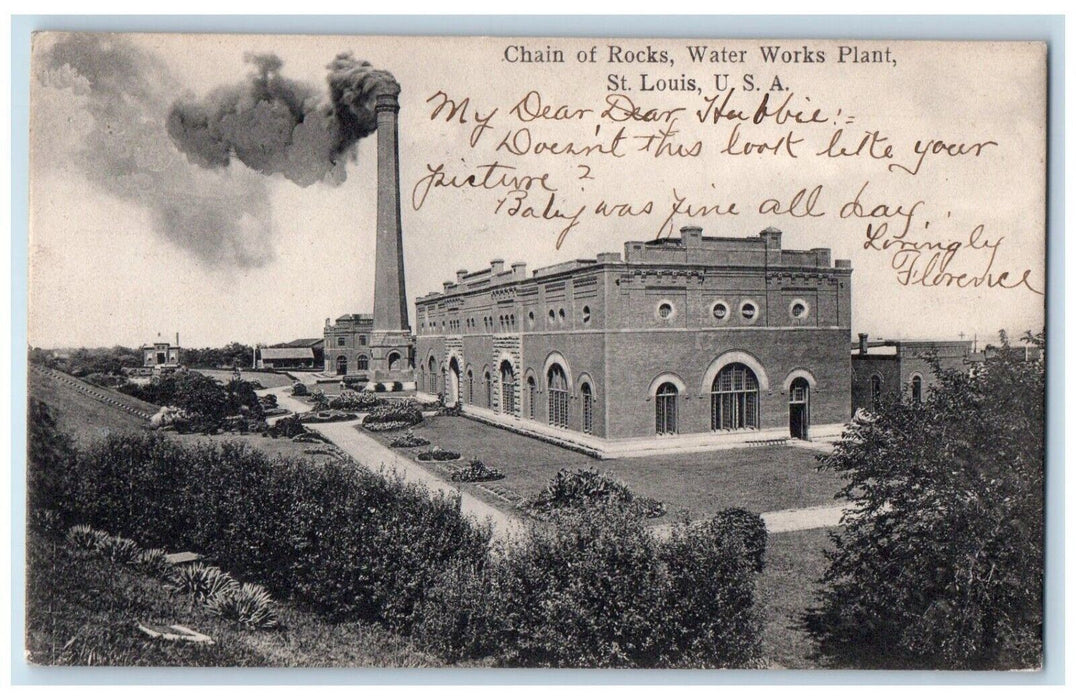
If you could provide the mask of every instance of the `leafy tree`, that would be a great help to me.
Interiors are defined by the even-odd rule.
[[[967,669],[1031,667],[1041,665],[1043,608],[1044,448],[1045,373],[1042,362],[1025,362],[1002,335],[1002,349],[971,373],[935,368],[937,385],[923,404],[908,401],[881,406],[874,414],[857,419],[822,467],[843,474],[849,482],[840,495],[854,502],[844,527],[831,536],[836,551],[830,553],[820,605],[806,614],[806,625],[821,654],[840,666]],[[1030,339],[1042,347],[1043,333]]]

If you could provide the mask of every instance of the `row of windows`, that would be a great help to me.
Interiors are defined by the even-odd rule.
[[[871,402],[873,408],[878,408],[882,398],[882,377],[878,374],[873,374],[870,379],[871,389]],[[914,403],[919,404],[923,402],[923,379],[921,375],[917,374],[911,378],[911,398]]]
[[[346,345],[346,336],[340,336],[336,338],[336,342],[337,347],[342,347]],[[361,334],[358,338],[357,345],[359,346],[363,346],[367,345],[367,336]]]
[[[761,424],[758,377],[746,364],[732,363],[723,367],[713,380],[710,391],[710,427],[712,431],[758,430]],[[559,363],[553,363],[546,373],[547,405],[546,419],[549,425],[564,429],[571,427],[571,391],[565,370]],[[534,376],[528,377],[524,388],[522,412],[518,410],[516,399],[517,378],[511,363],[506,360],[499,367],[501,390],[500,412],[534,419],[537,394],[537,386]],[[672,382],[663,382],[655,392],[654,422],[656,435],[673,435],[679,432],[680,389]],[[580,387],[582,432],[593,433],[595,398],[592,386],[584,381]],[[792,381],[789,393],[789,409],[800,407],[804,422],[809,410],[809,385],[806,379],[799,377]],[[464,403],[474,403],[474,378],[472,370],[468,370],[460,400]],[[486,407],[493,408],[493,386],[490,374],[487,370],[483,375]],[[436,392],[438,378],[436,362],[429,358],[429,389]]]
[[[508,331],[516,329],[514,314],[499,316],[496,326],[492,317],[482,318],[484,329],[488,332],[495,330]],[[754,323],[759,317],[759,306],[754,300],[748,299],[741,302],[738,308],[738,314],[745,322]],[[655,316],[662,321],[670,321],[677,317],[678,310],[674,302],[662,299],[655,307]],[[728,302],[721,300],[711,303],[710,312],[713,318],[720,322],[728,322],[733,312]],[[789,303],[789,316],[796,320],[806,319],[810,314],[810,305],[806,300],[796,299]],[[547,309],[549,326],[564,325],[567,319],[567,314],[564,307]],[[459,321],[440,321],[440,331],[459,329]],[[585,325],[589,325],[592,317],[590,307],[585,305],[582,309],[581,321]],[[527,313],[527,323],[529,328],[534,328],[537,323],[536,313],[532,310]],[[470,330],[477,330],[477,324],[474,317],[466,320],[466,327]],[[421,329],[438,330],[437,322],[428,325],[424,320]]]
[[[403,360],[401,354],[394,351],[389,354],[387,360],[389,371],[403,370]],[[339,375],[346,375],[349,371],[349,362],[347,356],[341,355],[336,358],[336,373]],[[353,370],[357,372],[366,371],[369,369],[369,358],[365,355],[361,354],[355,358],[355,364]]]

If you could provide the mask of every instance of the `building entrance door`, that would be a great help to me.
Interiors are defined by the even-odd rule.
[[[336,371],[338,375],[347,375],[347,368],[348,364],[346,356],[339,356],[337,360],[336,367]]]
[[[456,358],[453,357],[450,362],[445,395],[445,405],[450,406],[455,406],[459,401],[460,375],[460,368]]]
[[[789,392],[789,430],[792,438],[804,440],[808,440],[810,397],[810,386],[804,378],[797,378],[792,382]]]

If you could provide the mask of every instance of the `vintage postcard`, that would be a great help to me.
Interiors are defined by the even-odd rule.
[[[33,665],[910,669],[1037,670],[1043,659],[1047,45],[1036,42],[452,37],[37,33],[31,63],[26,653]]]

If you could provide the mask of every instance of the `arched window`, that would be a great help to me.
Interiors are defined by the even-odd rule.
[[[594,397],[591,387],[589,383],[583,383],[581,387],[582,403],[582,429],[585,434],[592,434],[593,430]]]
[[[658,387],[655,396],[655,427],[657,435],[677,434],[677,408],[678,390],[675,384],[666,381]]]
[[[359,355],[356,359],[356,369],[359,371],[363,371],[368,370],[369,366],[369,358],[365,355]]]
[[[401,355],[397,352],[393,352],[388,355],[387,362],[388,360],[388,369],[391,371],[399,370],[400,366]]]
[[[484,378],[486,393],[486,408],[492,408],[492,385],[490,372],[487,369],[484,374]]]
[[[474,376],[473,371],[469,369],[467,372],[466,399],[466,403],[473,403],[473,388]]]
[[[549,415],[548,420],[550,425],[562,428],[568,428],[569,412],[569,397],[568,384],[565,372],[559,364],[553,364],[549,369],[547,376]]]
[[[876,374],[871,376],[871,396],[872,408],[877,408],[881,400],[881,393],[882,381],[880,375]]]
[[[715,378],[711,388],[711,430],[757,429],[759,425],[759,386],[757,377],[751,369],[742,363],[732,363],[722,368]]]
[[[500,369],[501,389],[501,412],[511,415],[516,415],[516,397],[515,392],[516,388],[515,375],[510,362],[506,360],[501,363]]]
[[[347,375],[347,370],[348,364],[346,356],[342,355],[337,358],[336,365],[336,370],[338,375]]]
[[[922,403],[923,395],[923,381],[921,376],[917,374],[912,377],[911,385],[912,397],[913,402],[917,404]]]
[[[528,418],[534,419],[535,415],[536,389],[536,382],[534,377],[527,377],[527,405],[526,409]]]
[[[431,393],[437,393],[438,389],[437,384],[437,369],[434,357],[430,357],[428,365],[429,369],[429,389]]]

